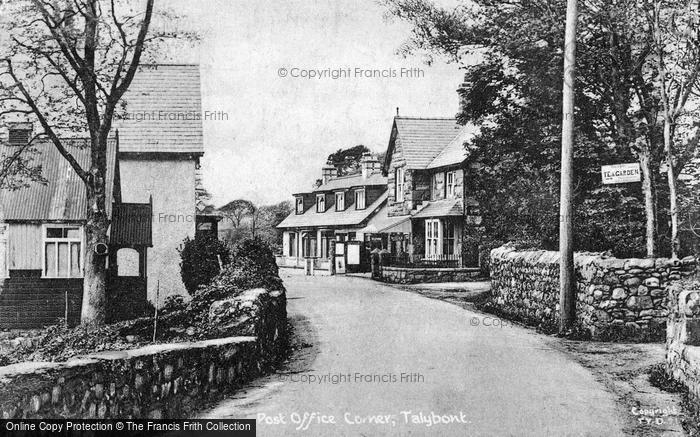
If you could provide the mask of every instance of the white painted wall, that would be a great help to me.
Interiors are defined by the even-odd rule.
[[[120,159],[122,198],[123,202],[147,203],[151,194],[153,199],[153,247],[148,249],[148,299],[155,302],[157,284],[160,280],[159,302],[163,302],[166,296],[177,294],[187,295],[180,274],[180,258],[178,250],[186,236],[193,238],[195,233],[195,160],[186,160]]]

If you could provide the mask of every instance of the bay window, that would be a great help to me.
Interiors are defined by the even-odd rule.
[[[78,278],[82,277],[82,256],[83,234],[82,227],[78,226],[60,226],[48,225],[43,228],[43,277],[50,278]]]

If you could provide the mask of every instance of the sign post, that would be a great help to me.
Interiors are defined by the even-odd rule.
[[[601,167],[602,180],[603,184],[614,184],[640,182],[641,180],[641,172],[639,163],[626,163],[628,164],[607,165]]]

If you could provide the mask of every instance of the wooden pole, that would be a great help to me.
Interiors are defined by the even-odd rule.
[[[560,317],[559,332],[564,333],[572,326],[575,316],[575,286],[573,248],[573,225],[572,221],[573,205],[573,162],[574,124],[575,67],[576,53],[576,30],[578,14],[577,7],[577,0],[568,0],[565,39],[563,102],[562,145],[561,166],[560,217]]]
[[[156,341],[157,331],[158,311],[159,299],[159,279],[157,282],[156,295],[154,315],[153,337],[153,342],[155,342]]]

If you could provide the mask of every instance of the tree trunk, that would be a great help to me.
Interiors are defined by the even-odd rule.
[[[656,212],[654,197],[655,197],[654,189],[653,172],[651,166],[651,159],[649,146],[645,140],[639,151],[639,158],[642,175],[642,187],[644,195],[644,199],[646,220],[646,249],[648,258],[653,258],[657,256],[657,235]]]
[[[94,249],[98,243],[107,244],[108,220],[105,207],[106,197],[105,178],[101,175],[99,162],[105,158],[106,153],[95,152],[93,156],[93,164],[89,180],[86,184],[87,198],[87,215],[85,249],[83,295],[81,314],[81,324],[86,325],[99,326],[106,324],[106,256],[97,254]],[[107,168],[103,163],[102,168]]]
[[[673,149],[672,144],[671,121],[666,117],[664,123],[664,144],[666,156],[667,173],[667,177],[669,189],[670,205],[671,231],[671,244],[672,258],[677,258],[680,250],[680,243],[678,235],[678,226],[679,222],[678,217],[677,192],[675,173],[673,163]]]

